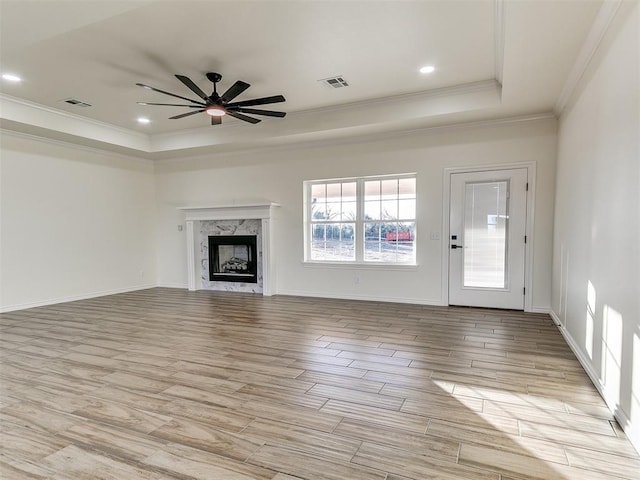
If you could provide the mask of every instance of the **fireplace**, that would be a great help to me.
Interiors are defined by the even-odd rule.
[[[280,205],[270,202],[263,203],[238,203],[223,205],[178,207],[185,215],[187,273],[188,291],[207,290],[219,290],[260,294],[270,296],[276,294],[276,278],[274,264],[273,239],[274,229],[276,225],[276,211]],[[210,281],[209,264],[213,249],[209,249],[209,236],[220,236],[223,235],[255,235],[257,250],[257,283]]]
[[[257,283],[257,236],[253,235],[215,235],[208,236],[209,258],[209,281],[243,282],[246,283]]]

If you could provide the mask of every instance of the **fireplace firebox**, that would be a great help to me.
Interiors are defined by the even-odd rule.
[[[209,280],[214,281],[257,283],[257,237],[254,235],[240,235],[224,236],[216,235],[208,237],[209,257]]]

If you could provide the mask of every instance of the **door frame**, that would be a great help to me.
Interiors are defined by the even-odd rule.
[[[443,305],[449,305],[449,273],[450,251],[449,245],[450,229],[450,205],[451,175],[459,173],[471,173],[522,168],[527,169],[527,176],[528,188],[526,192],[526,206],[525,233],[527,240],[525,247],[525,281],[524,312],[533,312],[532,306],[533,280],[534,222],[536,182],[536,161],[528,162],[484,165],[475,167],[448,167],[443,170],[443,208],[442,215],[443,221],[442,225],[441,250],[442,254],[441,275],[442,284],[441,288]]]

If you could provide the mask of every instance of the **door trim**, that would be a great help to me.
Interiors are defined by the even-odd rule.
[[[536,161],[528,162],[488,165],[484,165],[476,167],[452,167],[444,168],[443,175],[443,199],[441,249],[441,279],[442,305],[449,305],[449,261],[450,252],[449,248],[450,224],[450,197],[451,175],[458,173],[468,173],[523,168],[527,170],[528,191],[526,193],[526,208],[525,233],[527,240],[525,247],[525,283],[524,312],[532,312],[533,275],[534,227],[536,180]]]

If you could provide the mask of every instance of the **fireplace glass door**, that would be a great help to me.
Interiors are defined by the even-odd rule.
[[[243,282],[248,283],[257,283],[257,259],[256,236],[232,235],[234,236],[209,236],[209,277],[211,281]]]

